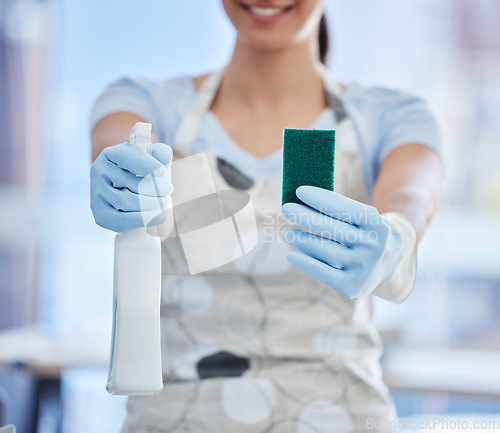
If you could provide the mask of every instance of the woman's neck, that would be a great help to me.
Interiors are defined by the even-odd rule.
[[[225,103],[244,104],[257,110],[276,109],[285,108],[293,104],[303,104],[310,105],[325,104],[325,97],[320,73],[318,69],[317,51],[311,41],[307,41],[277,52],[267,52],[253,48],[238,40],[236,44],[232,59],[226,70],[217,99],[224,99]]]

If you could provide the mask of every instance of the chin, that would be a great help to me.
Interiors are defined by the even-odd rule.
[[[271,53],[283,50],[295,44],[293,38],[294,37],[287,37],[281,33],[277,35],[268,34],[268,33],[263,34],[262,32],[255,34],[258,32],[253,32],[249,34],[239,34],[239,38],[243,43],[249,47],[258,51],[267,52]]]

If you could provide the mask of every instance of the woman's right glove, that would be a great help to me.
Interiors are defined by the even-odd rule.
[[[133,146],[126,142],[104,149],[92,165],[90,172],[91,207],[95,221],[101,227],[117,232],[127,231],[146,226],[154,219],[154,225],[162,224],[165,220],[166,211],[171,205],[170,195],[173,190],[171,179],[172,148],[164,143],[154,143],[151,156],[138,146]]]

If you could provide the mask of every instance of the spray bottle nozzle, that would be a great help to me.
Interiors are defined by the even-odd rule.
[[[152,149],[151,134],[152,127],[151,123],[137,122],[134,126],[131,133],[130,140],[131,145],[139,146],[145,151],[150,154],[152,153]]]

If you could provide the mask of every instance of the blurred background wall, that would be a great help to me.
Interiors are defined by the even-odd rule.
[[[196,75],[218,68],[228,61],[235,36],[218,0],[1,0],[0,5],[0,331],[13,332],[0,346],[0,426],[14,421],[20,433],[58,431],[61,425],[64,432],[117,432],[124,414],[124,399],[108,396],[104,390],[111,321],[113,235],[95,226],[89,209],[88,174],[90,165],[89,114],[92,103],[104,86],[126,74],[162,79],[182,74]],[[500,2],[496,0],[325,0],[332,41],[329,65],[339,80],[407,90],[427,98],[441,121],[445,138],[447,173],[441,213],[423,241],[420,252],[420,271],[416,287],[409,299],[399,306],[377,301],[375,315],[385,341],[384,367],[400,416],[460,413],[494,415],[500,413],[500,248]]]

